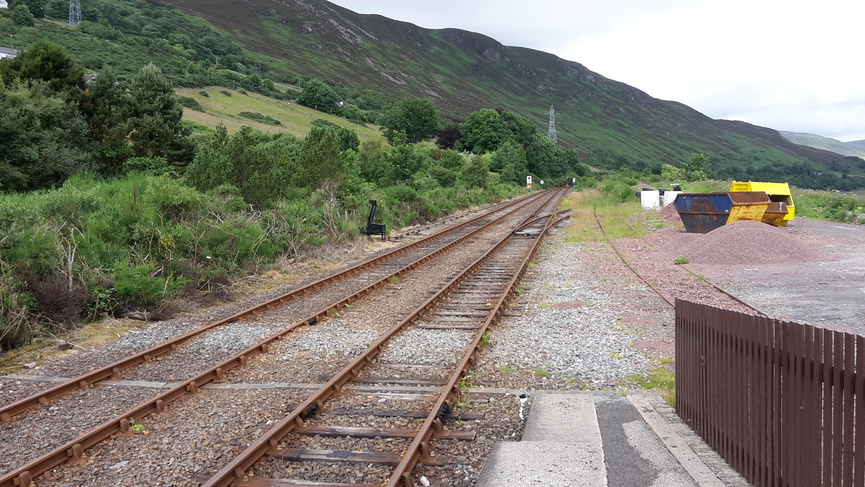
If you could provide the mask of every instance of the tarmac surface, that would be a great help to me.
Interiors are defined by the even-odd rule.
[[[534,399],[521,442],[496,442],[476,485],[480,487],[564,486],[575,487],[631,487],[636,486],[659,487],[742,487],[750,485],[735,472],[679,419],[668,405],[656,395],[634,395],[625,397],[614,393],[539,393]]]

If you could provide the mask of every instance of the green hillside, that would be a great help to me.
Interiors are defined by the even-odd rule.
[[[848,156],[853,156],[861,158],[865,158],[865,141],[842,142],[835,139],[807,133],[802,133],[786,132],[782,131],[781,134],[790,141],[798,144],[829,151]]]
[[[293,99],[302,83],[314,76],[328,81],[354,111],[372,121],[380,111],[403,97],[426,97],[434,101],[440,111],[458,119],[479,108],[505,108],[530,119],[545,132],[550,105],[555,106],[559,145],[576,149],[585,163],[597,168],[659,171],[662,164],[681,165],[693,152],[707,153],[719,178],[785,180],[802,187],[852,189],[865,186],[865,172],[858,159],[790,142],[777,131],[744,123],[712,119],[680,103],[655,99],[638,89],[594,73],[578,63],[535,50],[505,46],[485,35],[454,29],[429,30],[376,15],[357,14],[322,0],[249,0],[241,3],[231,0],[89,0],[84,7],[85,22],[73,29],[59,22],[24,28],[0,18],[0,39],[13,35],[17,46],[24,47],[40,38],[63,44],[84,65],[97,72],[108,69],[129,75],[146,62],[155,62],[177,87],[199,88],[210,86],[247,89],[277,99]],[[47,2],[46,16],[64,19],[66,3],[56,0]]]

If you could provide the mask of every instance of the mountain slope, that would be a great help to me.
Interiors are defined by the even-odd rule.
[[[834,139],[812,134],[804,133],[787,132],[781,131],[782,136],[794,143],[819,149],[825,150],[844,155],[865,158],[865,140],[846,142],[842,142]]]
[[[810,148],[790,142],[777,131],[739,122],[714,120],[682,104],[656,99],[633,87],[606,78],[577,63],[535,50],[505,46],[482,34],[453,29],[430,30],[380,16],[359,14],[322,0],[162,0],[190,15],[199,16],[230,33],[243,46],[265,55],[286,60],[287,67],[301,75],[329,79],[355,89],[373,89],[401,97],[431,97],[442,110],[460,115],[484,107],[506,108],[533,119],[540,127],[546,128],[549,106],[555,105],[558,137],[562,144],[580,149],[598,167],[626,166],[641,169],[685,161],[693,151],[710,155],[721,177],[747,177],[753,174],[784,178],[805,186],[821,186],[823,182],[809,183],[816,174],[825,179],[832,172],[827,165],[843,158],[832,152]]]

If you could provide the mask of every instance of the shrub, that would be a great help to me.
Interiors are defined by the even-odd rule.
[[[160,276],[164,273],[153,264],[131,265],[125,262],[119,262],[114,266],[115,292],[115,297],[121,309],[132,308],[146,309],[156,307],[166,299],[174,296],[182,286],[183,282],[175,278]]]
[[[249,119],[262,123],[270,125],[281,125],[280,121],[269,116],[256,112],[250,112],[244,111],[239,113],[240,116]]]
[[[205,110],[203,106],[195,99],[190,97],[178,96],[178,102],[181,106],[200,112],[204,112]],[[207,96],[205,92],[201,92]]]
[[[169,173],[173,170],[171,166],[164,157],[132,157],[123,162],[123,168],[124,173],[138,172],[155,176],[161,176]]]

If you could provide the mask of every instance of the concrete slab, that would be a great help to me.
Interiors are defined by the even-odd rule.
[[[559,486],[586,487],[602,487],[607,485],[602,449],[598,446],[591,447],[585,444],[553,442],[523,442],[497,442],[493,447],[488,460],[477,482],[475,487],[500,487]]]
[[[475,487],[497,487],[506,485],[510,487],[563,485],[581,487],[602,487],[607,485],[607,474],[593,396],[590,392],[569,394],[541,394],[534,398],[521,442],[497,442],[493,447],[489,458],[477,482]]]
[[[601,441],[594,401],[594,396],[590,393],[576,393],[572,394],[540,394],[534,398],[521,441],[539,441],[594,444],[600,445]]]

